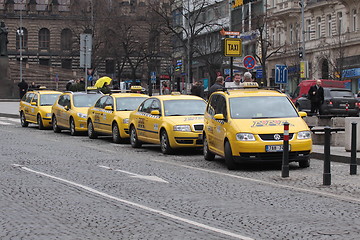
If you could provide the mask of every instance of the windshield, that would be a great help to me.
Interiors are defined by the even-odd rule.
[[[182,99],[180,100],[168,100],[164,101],[164,104],[165,116],[179,116],[200,115],[204,115],[206,104],[203,100]]]
[[[275,96],[262,96],[260,97],[245,97],[231,98],[229,99],[230,107],[230,114],[233,119],[250,119],[273,118],[283,118],[298,117],[297,111],[295,109],[288,98],[283,96],[279,97]]]
[[[44,94],[40,95],[40,106],[49,106],[53,105],[60,94]]]
[[[116,111],[132,111],[136,109],[146,98],[144,97],[118,97],[120,98],[116,98]]]
[[[337,97],[341,98],[344,97],[350,98],[348,97],[352,98],[353,96],[353,95],[351,91],[335,90],[331,90],[330,93],[331,97]]]
[[[93,105],[102,95],[100,94],[83,94],[79,95],[75,95],[73,96],[74,102],[74,106],[77,107],[89,107]]]

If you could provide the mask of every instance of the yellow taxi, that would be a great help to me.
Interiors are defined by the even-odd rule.
[[[204,117],[203,117],[206,106],[206,102],[200,97],[188,95],[181,95],[177,93],[170,95],[153,96],[147,99],[139,106],[137,110],[132,112],[129,117],[130,135],[130,142],[133,148],[141,147],[142,143],[160,144],[161,150],[164,154],[171,154],[175,148],[202,147],[202,134]]]
[[[44,87],[41,87],[40,89],[28,91],[23,97],[20,102],[19,109],[21,124],[22,127],[27,127],[29,123],[33,123],[38,124],[38,129],[43,129],[47,128],[51,126],[51,108],[54,103],[58,97],[63,92],[48,90]]]
[[[75,92],[67,91],[60,95],[57,100],[53,105],[51,110],[53,131],[56,132],[60,132],[64,129],[69,129],[71,135],[76,135],[80,132],[87,132],[87,114],[88,108],[94,104],[103,94],[96,92],[91,91],[85,92]]]
[[[278,91],[274,90],[259,89],[257,83],[251,82],[244,85],[243,89],[230,89],[213,93],[210,97],[206,110],[204,118],[204,130],[203,135],[204,143],[203,150],[205,159],[211,161],[217,155],[224,157],[227,166],[229,170],[234,170],[238,162],[255,161],[282,161],[284,123],[289,122],[289,162],[299,162],[299,166],[304,168],[310,166],[310,154],[312,150],[312,144],[311,133],[306,123],[302,117],[306,116],[306,112],[298,112],[289,98],[284,94]]]
[[[97,138],[99,134],[106,135],[111,135],[114,143],[118,143],[123,142],[124,139],[129,138],[129,128],[128,128],[130,112],[135,110],[148,96],[144,94],[138,93],[111,93],[106,95],[105,95],[98,99],[94,106],[90,107],[87,114],[88,116],[87,121],[88,131],[88,135],[90,139]]]

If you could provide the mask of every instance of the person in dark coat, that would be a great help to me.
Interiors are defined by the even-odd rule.
[[[321,106],[324,102],[324,90],[322,86],[321,85],[321,80],[317,80],[316,83],[316,85],[310,87],[309,91],[308,92],[308,97],[311,102],[311,112],[312,114],[319,113],[320,108]]]
[[[19,95],[21,100],[26,93],[28,89],[28,85],[25,80],[22,80],[22,81],[18,83],[19,91]]]
[[[204,89],[202,85],[202,82],[200,81],[196,81],[194,85],[192,86],[191,91],[191,95],[200,96],[198,97],[204,98]]]
[[[210,88],[208,93],[208,97],[209,99],[212,93],[222,89],[224,88],[224,78],[222,76],[218,76],[215,81],[215,82]]]

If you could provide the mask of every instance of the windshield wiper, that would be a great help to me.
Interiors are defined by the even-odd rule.
[[[280,117],[272,116],[270,117],[252,117],[252,119],[260,119],[273,118],[282,118]]]
[[[168,116],[185,116],[182,114],[168,114],[170,115],[165,115]]]

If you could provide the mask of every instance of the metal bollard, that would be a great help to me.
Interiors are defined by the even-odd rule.
[[[330,127],[326,127],[324,128],[325,132],[325,136],[324,151],[324,158],[325,156],[324,163],[323,181],[323,185],[327,185],[327,186],[331,185],[331,177],[330,168],[331,164],[330,157],[330,145],[331,133],[331,129]]]
[[[289,123],[285,121],[284,126],[283,144],[283,150],[282,167],[282,178],[289,177]]]
[[[357,163],[356,158],[357,146],[356,133],[357,123],[354,123],[353,121],[352,126],[351,144],[351,154],[350,171],[350,175],[356,175],[357,173]]]

